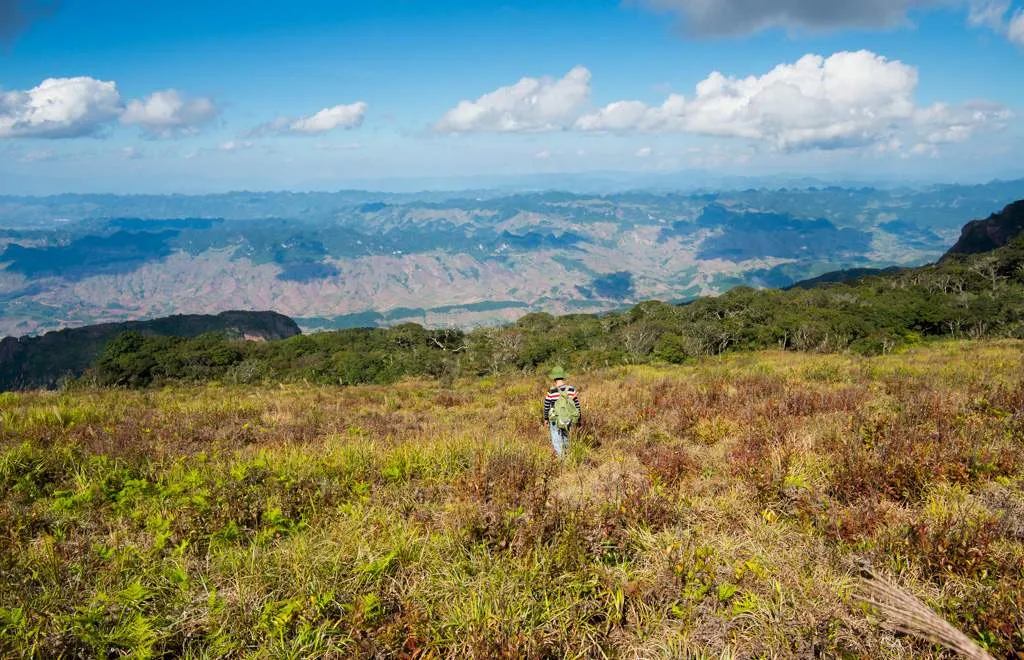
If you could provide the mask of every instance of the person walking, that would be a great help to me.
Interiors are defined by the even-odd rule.
[[[564,458],[567,451],[571,429],[581,420],[581,405],[577,389],[566,382],[567,374],[561,366],[557,366],[550,372],[549,377],[553,382],[544,398],[543,422],[549,426],[553,447],[559,458]]]

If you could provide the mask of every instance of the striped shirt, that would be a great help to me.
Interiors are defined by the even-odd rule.
[[[572,399],[576,406],[578,411],[581,411],[581,405],[576,388],[570,385],[563,385],[559,387],[551,387],[545,397],[544,401],[543,420],[548,423],[550,414],[559,398],[563,391]]]

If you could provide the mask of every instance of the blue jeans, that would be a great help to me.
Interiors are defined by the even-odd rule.
[[[549,422],[552,442],[556,454],[563,459],[568,448],[569,440],[569,429],[561,430],[553,421]]]

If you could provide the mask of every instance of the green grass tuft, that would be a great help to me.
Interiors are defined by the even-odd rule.
[[[544,380],[512,375],[452,383],[408,381],[391,386],[174,387],[148,391],[89,391],[0,395],[0,655],[7,657],[245,657],[944,657],[938,646],[893,634],[852,596],[859,563],[869,562],[997,657],[1011,657],[1024,646],[1024,343],[1000,342],[928,344],[877,357],[765,353],[737,354],[675,366],[639,366],[580,374],[586,424],[574,435],[567,460],[557,461],[537,420]]]

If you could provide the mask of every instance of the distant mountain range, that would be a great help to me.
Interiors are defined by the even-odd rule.
[[[698,310],[704,305],[730,307],[737,296],[743,317],[742,330],[756,346],[765,343],[765,334],[781,334],[781,346],[788,347],[790,330],[779,325],[795,323],[794,347],[816,345],[809,337],[823,330],[815,325],[826,316],[845,330],[848,343],[858,336],[861,347],[870,346],[876,334],[886,343],[919,332],[956,332],[965,327],[982,334],[993,322],[1016,337],[1020,331],[1019,292],[994,285],[1001,278],[1019,287],[1024,246],[1018,241],[1006,247],[1024,233],[1020,215],[1024,200],[964,228],[961,241],[937,264],[911,269],[851,269],[832,272],[786,287],[791,294],[816,296],[811,289],[842,286],[843,297],[820,296],[803,299],[802,305],[814,305],[817,312],[793,312],[777,292],[738,289],[719,299],[706,299],[684,306],[691,318],[651,320],[670,307],[657,302],[640,305],[610,324],[620,332],[627,350],[643,355],[657,347],[662,359],[683,360],[693,342],[722,350],[736,339],[737,327],[708,330],[721,315],[706,316]],[[213,316],[177,316],[149,321],[97,325],[48,333],[40,337],[7,338],[0,342],[0,390],[56,386],[64,377],[78,377],[94,366],[112,383],[148,384],[159,378],[202,379],[226,374],[229,368],[248,378],[272,377],[289,378],[305,371],[322,379],[331,368],[341,369],[341,381],[366,382],[413,373],[436,373],[447,356],[448,344],[468,346],[466,333],[439,329],[431,334],[420,326],[403,325],[392,330],[350,331],[308,338],[303,346],[255,352],[240,350],[238,340],[283,340],[302,334],[294,320],[273,312],[228,312]],[[772,220],[792,240],[827,229],[825,221],[802,224],[790,219],[780,222]],[[628,272],[596,280],[599,295],[615,297],[631,284]],[[550,329],[558,320],[540,313],[521,321],[518,328],[528,334]],[[919,291],[897,302],[885,280],[902,283],[901,292],[911,280]],[[502,359],[489,335],[476,334],[472,342],[493,354],[483,361]],[[716,226],[725,209],[706,207],[698,224]],[[750,212],[733,223],[756,233],[764,221]],[[561,319],[582,333],[593,316],[573,315]],[[588,342],[619,347],[617,340],[601,337],[590,325]],[[977,268],[981,252],[996,251],[990,268]],[[842,319],[851,301],[855,304],[856,329]],[[991,299],[979,307],[977,293],[968,289],[980,286]],[[151,337],[203,337],[195,343]],[[428,352],[442,351],[428,360],[414,348],[419,344]],[[367,316],[364,325],[371,326],[388,318]],[[967,296],[951,300],[942,299],[957,290]],[[825,330],[819,345],[826,346],[832,333]],[[670,234],[678,229],[670,225],[662,230]],[[636,331],[622,327],[638,322]]]
[[[533,311],[560,313],[610,311],[647,299],[685,301],[738,286],[784,287],[837,270],[909,267],[937,259],[956,239],[965,218],[983,217],[1024,196],[1024,179],[972,186],[846,187],[832,185],[691,192],[628,191],[601,195],[551,191],[513,194],[492,190],[463,193],[386,194],[355,191],[332,193],[234,193],[219,195],[64,195],[42,198],[0,196],[0,335],[22,336],[62,328],[181,314],[201,314],[229,309],[273,309],[293,317],[306,330],[415,322],[432,327],[485,325],[512,321]]]
[[[530,314],[507,328],[464,331],[452,329],[428,330],[410,323],[386,329],[345,330],[302,337],[296,323],[280,314],[234,312],[213,316],[181,317],[85,327],[0,342],[0,390],[55,386],[64,377],[76,377],[89,370],[92,383],[137,387],[168,382],[201,382],[218,379],[248,383],[296,379],[327,383],[390,382],[405,375],[426,376],[463,373],[483,373],[504,367],[526,368],[556,357],[574,364],[596,359],[601,364],[653,359],[675,362],[732,349],[776,347],[799,350],[880,352],[928,336],[1024,336],[1019,300],[1024,287],[1024,252],[1017,203],[979,224],[973,223],[962,232],[966,236],[981,231],[988,239],[992,257],[974,240],[970,254],[949,253],[938,263],[915,268],[855,269],[830,273],[775,291],[737,287],[724,295],[675,306],[652,301],[607,316]],[[616,295],[630,280],[621,272],[596,283],[601,295]],[[789,221],[780,224],[787,232],[823,230],[820,221],[801,228]],[[721,210],[708,207],[701,222],[713,223]],[[240,340],[289,339],[256,347]],[[737,223],[750,222],[759,226],[757,214],[749,214]],[[467,348],[465,364],[454,355]],[[370,317],[365,325],[388,320]]]

